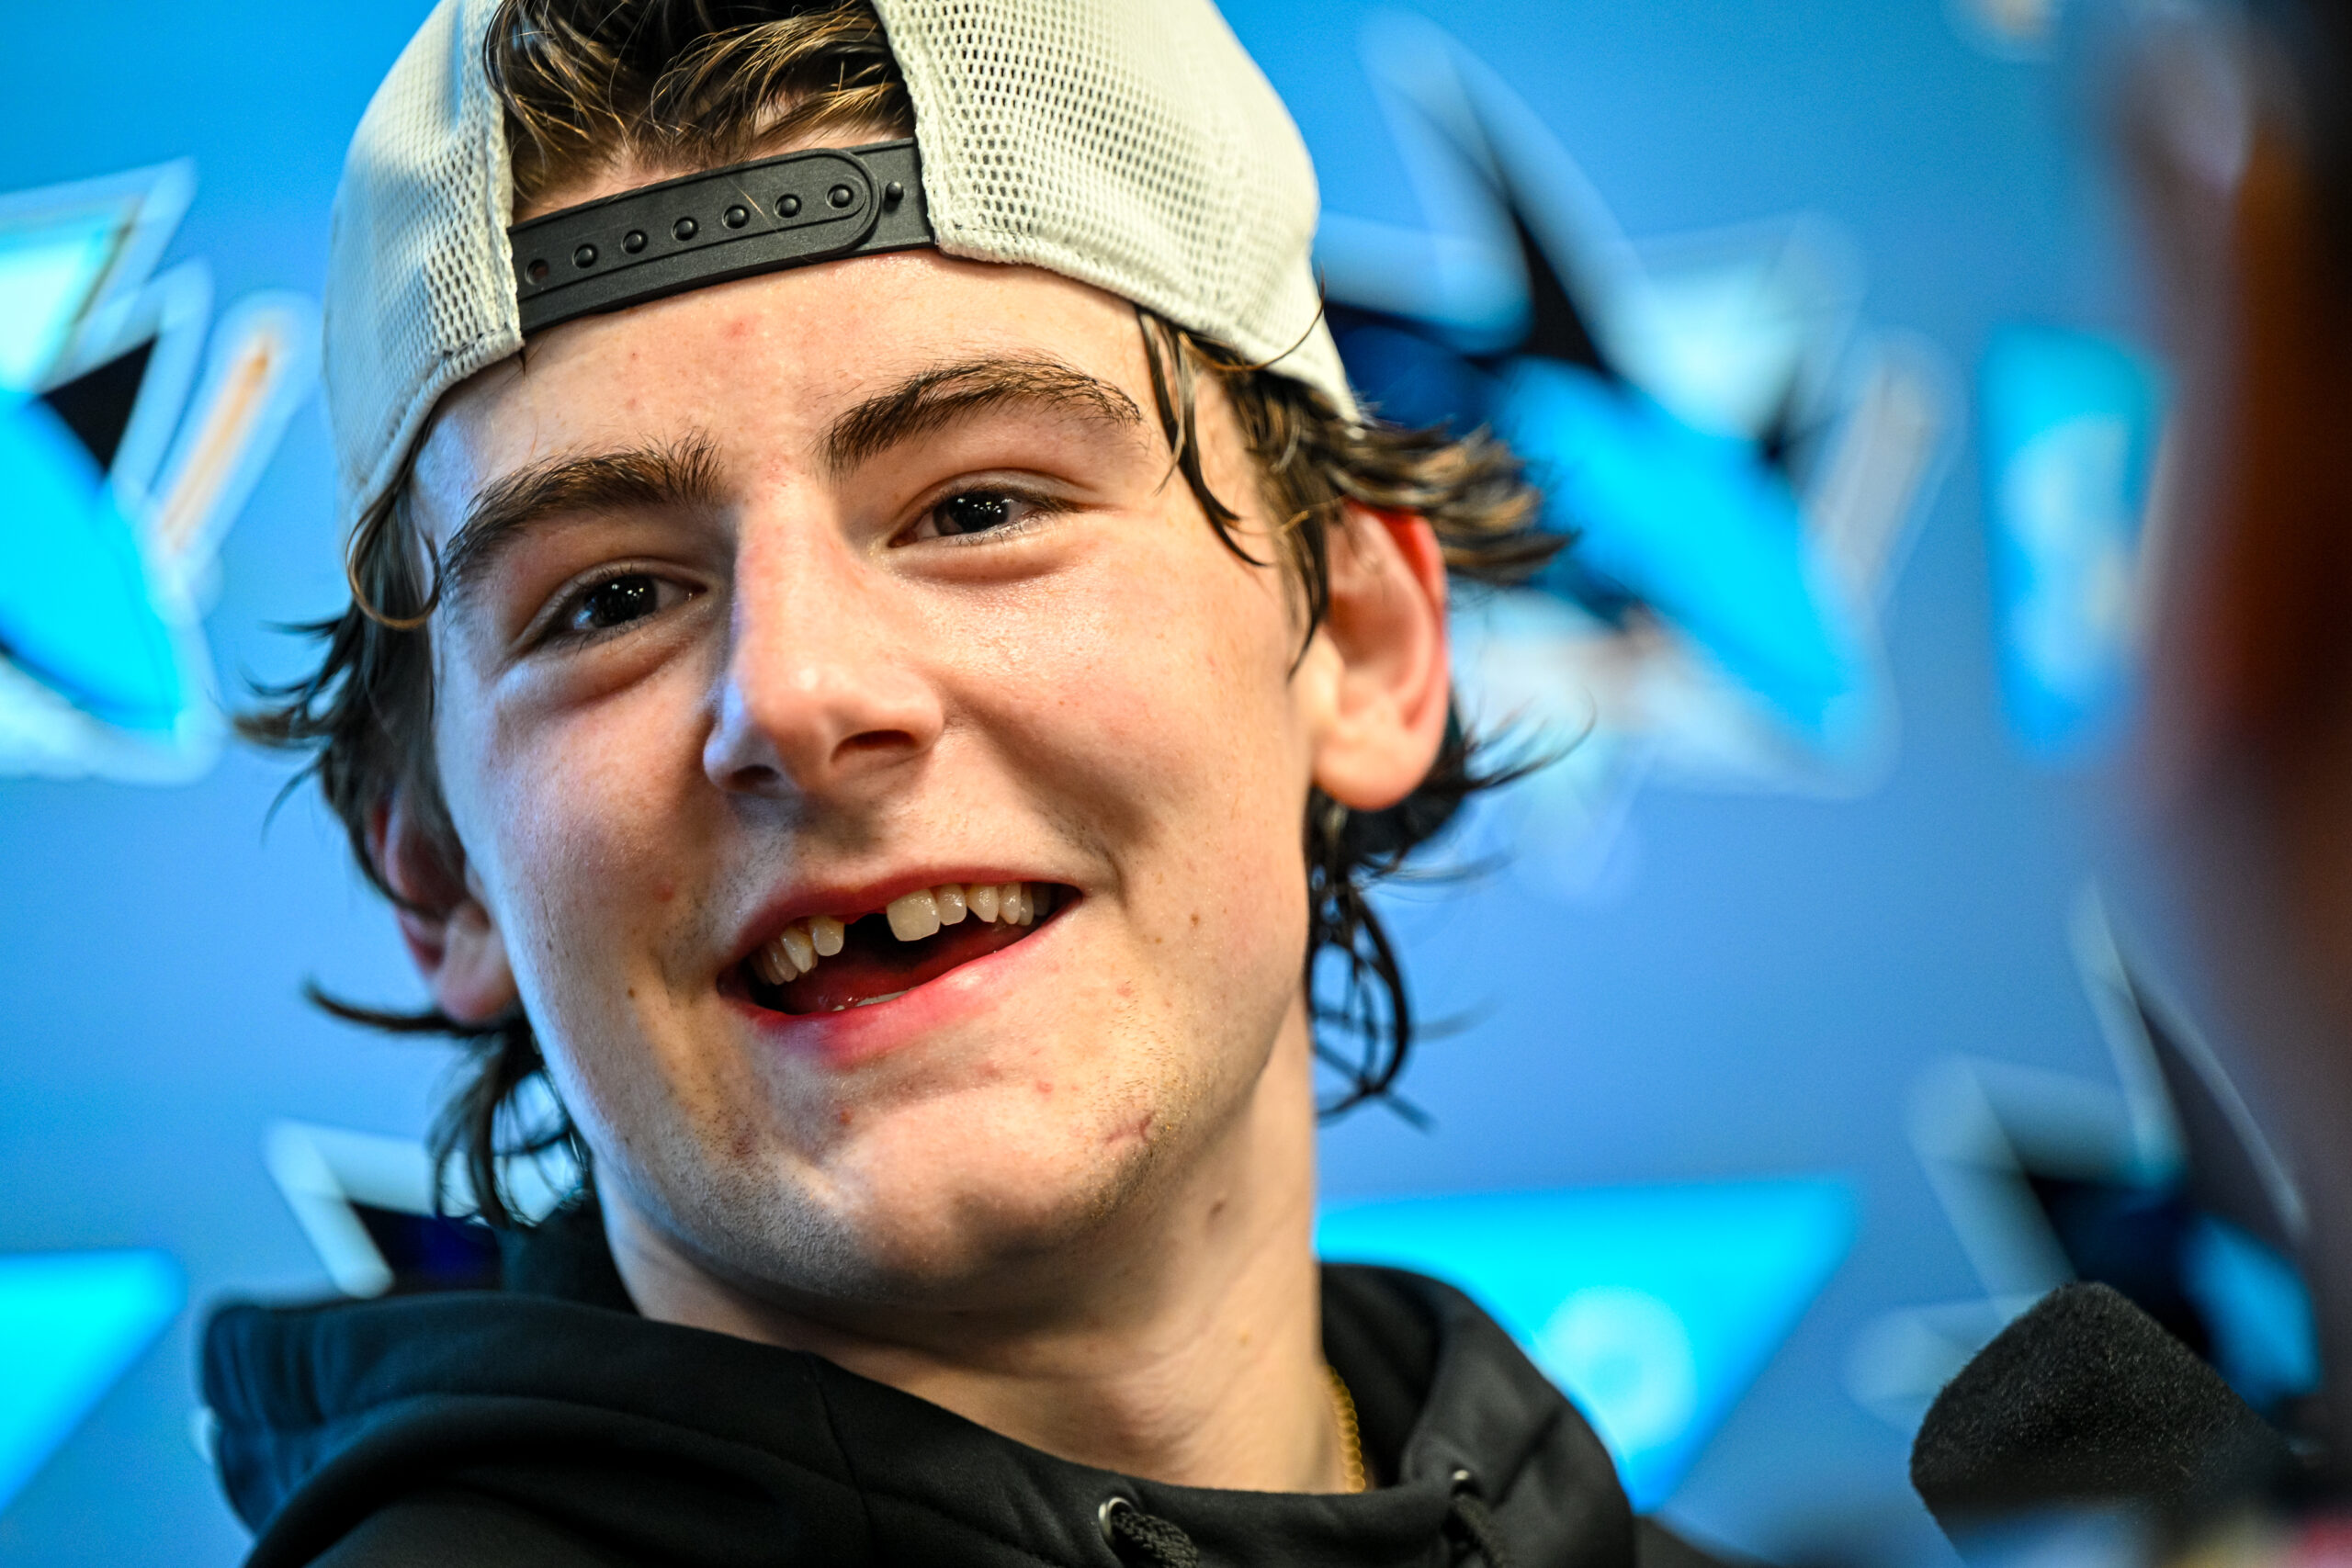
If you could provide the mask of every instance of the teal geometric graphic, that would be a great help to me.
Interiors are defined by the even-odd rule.
[[[178,1265],[162,1251],[140,1250],[0,1256],[0,1509],[6,1506],[175,1316],[185,1301],[185,1282]]]
[[[0,576],[0,645],[14,662],[105,721],[127,729],[170,732],[184,710],[185,695],[173,627],[155,604],[134,525],[122,513],[115,492],[62,423],[39,401],[0,410],[0,491],[11,499],[0,512],[0,556],[9,566]]]
[[[1858,1217],[1851,1189],[1834,1179],[1803,1179],[1672,1186],[1470,1194],[1328,1205],[1318,1223],[1317,1251],[1328,1260],[1385,1264],[1429,1274],[1463,1289],[1490,1313],[1590,1420],[1613,1455],[1633,1506],[1645,1513],[1663,1504],[1850,1249]]]
[[[186,162],[0,196],[0,773],[187,782],[211,765],[226,730],[200,622],[217,586],[217,547],[315,377],[317,310],[309,299],[267,289],[242,297],[214,324],[211,281],[200,259],[155,268],[193,194],[193,172]]]
[[[2312,1303],[2307,1288],[2294,1262],[2240,1227],[2207,1215],[2192,1223],[2182,1247],[2182,1286],[2207,1323],[2211,1334],[2210,1359],[2232,1386],[2258,1409],[2273,1408],[2288,1399],[2311,1393],[2320,1387],[2322,1372]]]
[[[29,215],[29,220],[0,225],[0,295],[11,307],[0,315],[0,388],[21,392],[33,387],[63,350],[123,247],[125,235],[138,226],[143,191],[118,186],[85,201],[64,204]],[[175,191],[170,194],[176,206],[185,206],[185,197]]]
[[[2141,537],[2170,400],[2167,377],[2152,359],[2131,345],[2094,334],[2030,324],[1997,328],[1985,350],[1980,387],[1980,422],[2004,691],[2011,728],[2027,750],[2045,762],[2078,761],[2118,739],[2127,725],[2142,632]]]

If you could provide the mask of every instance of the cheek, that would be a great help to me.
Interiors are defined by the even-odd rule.
[[[552,717],[517,707],[480,727],[468,727],[459,712],[445,727],[444,775],[461,782],[451,808],[498,919],[531,1013],[560,1029],[565,1001],[644,983],[641,954],[665,946],[652,937],[677,925],[684,873],[701,851],[686,794],[698,779],[701,691],[683,671],[627,688],[595,703]]]
[[[1068,612],[1040,616],[1017,690],[1028,713],[1005,705],[997,722],[1024,732],[1019,744],[1049,764],[1067,833],[1095,840],[1148,945],[1193,951],[1230,972],[1278,954],[1285,976],[1295,971],[1295,935],[1306,924],[1300,827],[1311,761],[1289,681],[1296,637],[1278,571],[1238,562],[1199,519],[1195,519],[1165,524],[1158,549],[1126,555],[1088,576]]]

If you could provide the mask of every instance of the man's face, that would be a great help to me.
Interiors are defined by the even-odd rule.
[[[1238,560],[1170,469],[1135,313],[1112,297],[1041,271],[957,262],[926,252],[812,267],[711,288],[551,331],[450,399],[420,457],[415,498],[429,542],[452,548],[450,592],[435,622],[437,765],[469,874],[605,1188],[721,1272],[798,1296],[911,1299],[958,1287],[1004,1258],[1044,1255],[1117,1213],[1154,1170],[1235,1123],[1278,1044],[1304,1043],[1302,812],[1329,718],[1336,657],[1320,638],[1295,673],[1300,626],[1283,574]],[[892,931],[886,907],[920,888],[1026,887],[1035,922],[966,919],[910,942]],[[1210,482],[1261,531],[1262,507],[1229,412],[1204,386],[1201,424]],[[840,920],[842,951],[779,987],[771,942]]]

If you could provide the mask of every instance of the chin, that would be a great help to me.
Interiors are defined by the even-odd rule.
[[[964,1103],[962,1096],[888,1111],[860,1111],[815,1164],[800,1151],[779,1149],[748,1171],[733,1161],[710,1160],[686,1186],[697,1200],[668,1206],[691,1244],[757,1293],[893,1304],[985,1306],[991,1297],[1017,1294],[1046,1274],[1084,1266],[1093,1238],[1114,1234],[1150,1192],[1165,1144],[1142,1130],[1168,1120],[1159,1113],[1018,1119]]]

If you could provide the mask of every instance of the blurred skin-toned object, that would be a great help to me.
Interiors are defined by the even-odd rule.
[[[2352,8],[2328,0],[2272,0],[2233,16],[2167,20],[2144,49],[2129,86],[2127,132],[2156,248],[2169,349],[2184,375],[2173,491],[2164,517],[2149,644],[2152,668],[2148,761],[2158,835],[2267,1116],[2287,1137],[2308,1201],[2307,1266],[2317,1299],[2331,1424],[2339,1454],[2352,1424],[2352,172],[2346,99],[2352,98]]]

